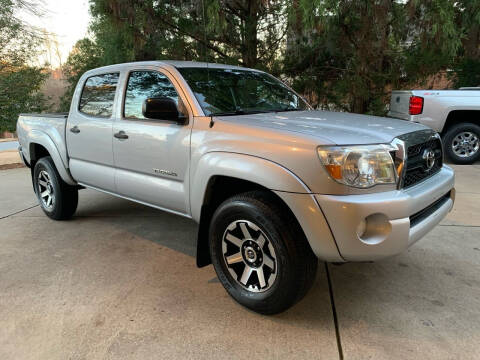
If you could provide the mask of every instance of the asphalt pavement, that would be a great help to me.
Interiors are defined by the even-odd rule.
[[[479,359],[480,324],[480,191],[478,184],[480,166],[455,166],[457,174],[457,199],[454,209],[438,227],[403,254],[375,263],[352,263],[339,266],[321,263],[314,286],[304,300],[283,314],[272,316],[261,316],[236,304],[224,291],[211,266],[197,270],[194,257],[197,226],[189,220],[90,190],[81,190],[78,212],[71,221],[58,222],[48,219],[37,205],[27,168],[0,171],[0,359],[253,359]]]

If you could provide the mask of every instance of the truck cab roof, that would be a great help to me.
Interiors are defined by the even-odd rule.
[[[163,67],[166,66],[171,66],[175,68],[194,68],[192,67],[201,68],[223,69],[242,70],[259,71],[259,70],[237,66],[232,65],[224,64],[201,62],[190,61],[170,60],[157,60],[153,61],[144,61],[124,63],[117,64],[96,68],[86,72],[85,75],[97,74],[108,71],[117,71],[128,70],[136,67],[153,66]]]

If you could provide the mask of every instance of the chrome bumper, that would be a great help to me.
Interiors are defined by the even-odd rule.
[[[316,195],[317,200],[327,220],[341,255],[347,261],[371,261],[398,254],[420,239],[441,221],[453,207],[455,195],[454,182],[454,172],[450,167],[444,166],[437,174],[407,189],[361,195]]]

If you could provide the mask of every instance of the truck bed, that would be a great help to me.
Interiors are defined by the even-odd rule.
[[[59,153],[62,161],[67,168],[68,166],[65,131],[68,113],[53,113],[49,114],[45,113],[39,114],[29,113],[27,114],[20,114],[17,125],[17,132],[20,145],[24,156],[27,161],[30,161],[30,142],[35,142],[35,139],[41,137],[53,142]]]
[[[33,117],[40,117],[63,118],[67,118],[68,116],[68,112],[63,112],[59,113],[23,113],[18,116]]]
[[[389,111],[388,116],[405,120],[419,122],[432,128],[436,131],[441,132],[449,112],[453,110],[479,110],[480,100],[480,88],[468,88],[470,89],[446,90],[396,90],[392,91]],[[410,115],[409,110],[410,96],[417,96],[424,99],[423,108],[421,114],[415,115]]]

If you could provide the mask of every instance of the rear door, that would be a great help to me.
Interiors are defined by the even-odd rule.
[[[147,204],[166,209],[185,215],[189,213],[188,196],[188,174],[190,158],[190,138],[193,119],[186,107],[186,100],[179,86],[170,74],[156,67],[133,70],[123,76],[125,77],[121,110],[114,123],[114,136],[113,145],[116,170],[115,179],[118,194]],[[175,100],[179,109],[188,119],[184,125],[171,121],[145,118],[142,113],[143,102],[148,98],[169,97]]]
[[[71,109],[67,124],[66,133],[70,170],[75,180],[80,183],[113,192],[115,191],[112,141],[113,111],[116,97],[119,73],[107,73],[90,76],[85,80],[80,94],[76,94],[79,98],[77,107]]]

